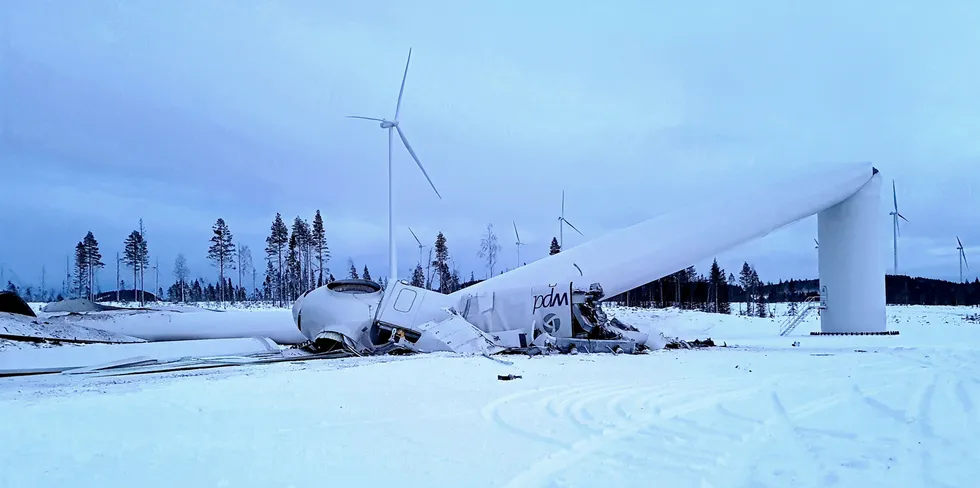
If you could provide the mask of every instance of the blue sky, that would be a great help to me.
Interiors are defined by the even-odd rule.
[[[45,265],[49,281],[63,275],[65,256],[89,229],[99,238],[105,256],[113,256],[141,216],[146,223],[152,259],[160,259],[161,283],[170,283],[173,258],[183,251],[196,277],[217,274],[205,257],[211,225],[221,216],[258,259],[275,212],[311,219],[316,208],[324,214],[334,271],[345,269],[348,256],[382,276],[387,266],[386,135],[374,124],[346,119],[344,115],[391,116],[408,47],[414,48],[401,116],[403,128],[445,199],[437,200],[403,148],[395,147],[396,213],[402,275],[419,257],[408,224],[429,244],[441,229],[461,270],[486,273],[476,255],[486,223],[493,222],[503,244],[500,267],[515,264],[512,220],[521,228],[524,261],[544,256],[557,225],[561,189],[567,190],[566,217],[590,237],[643,220],[670,205],[711,192],[730,199],[763,184],[720,175],[753,175],[827,161],[873,161],[886,177],[897,179],[901,210],[913,222],[902,228],[901,272],[944,278],[957,277],[956,234],[980,258],[980,232],[975,225],[980,199],[972,190],[980,181],[980,56],[980,6],[966,0],[933,3],[725,1],[655,2],[456,2],[214,1],[82,2],[12,0],[0,3],[0,192],[0,264],[7,278],[36,284]],[[744,259],[754,263],[765,280],[816,275],[815,218],[718,256],[732,272]],[[890,220],[882,210],[882,245],[890,250]],[[115,270],[102,272],[102,288],[111,288]],[[583,241],[566,233],[566,247]]]

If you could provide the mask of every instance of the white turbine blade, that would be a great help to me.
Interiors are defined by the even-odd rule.
[[[893,197],[894,209],[896,213],[898,212],[897,203],[897,196],[895,184],[895,182],[893,179]]]
[[[408,57],[405,68],[397,101],[396,105],[396,109],[394,117],[394,120],[398,121],[398,116],[400,111],[400,107],[402,100],[403,93],[411,56],[411,47],[409,50]]]
[[[380,122],[384,122],[384,120],[382,119],[369,117],[359,116],[346,116],[346,118],[350,118],[368,120]]]
[[[570,227],[581,235],[584,236],[584,234],[580,231],[573,225],[568,221],[566,219],[562,218],[561,220],[566,224],[570,226]]]
[[[898,213],[897,216],[902,219],[906,221],[907,222],[909,222],[908,219],[905,218],[902,214]]]
[[[817,246],[819,246],[819,243],[817,239],[815,238],[814,237],[814,241]]]
[[[421,248],[422,244],[412,229],[409,227],[408,229],[415,239]]]
[[[398,133],[406,148],[415,161],[432,188],[438,197],[442,199],[441,195],[438,191],[415,153],[401,129],[399,125],[394,126]]]
[[[957,248],[962,249],[963,247],[962,243],[959,237],[957,235],[956,239],[959,247]]]
[[[521,241],[519,235],[518,230],[516,226],[516,221],[514,221],[513,224],[514,226],[515,234],[518,244],[519,245]]]
[[[965,253],[965,252],[961,247],[960,252],[961,256],[964,262],[964,265],[965,263],[968,270],[969,268],[969,267],[967,259]]]

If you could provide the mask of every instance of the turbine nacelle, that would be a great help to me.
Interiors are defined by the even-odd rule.
[[[398,125],[398,121],[391,121],[384,119],[383,118],[380,124],[379,124],[382,129],[387,129],[392,128]]]

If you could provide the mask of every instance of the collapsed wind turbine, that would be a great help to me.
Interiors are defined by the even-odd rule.
[[[393,130],[397,133],[409,153],[412,157],[438,197],[442,198],[401,129],[398,118],[411,56],[411,48],[410,48],[399,92],[393,119],[389,120],[382,118],[378,118],[359,116],[347,116],[351,118],[380,122],[380,128],[388,130],[388,209],[389,253],[389,280],[397,282],[397,260],[393,228],[393,201],[392,160]]]
[[[564,190],[562,190],[561,209],[561,213],[559,217],[558,217],[560,229],[559,236],[559,248],[564,251],[563,242],[563,225],[567,224],[574,230],[578,233],[584,237],[584,234],[568,221],[564,217],[564,200],[565,202],[564,194]]]
[[[964,283],[963,271],[963,267],[965,263],[968,270],[969,268],[963,245],[959,237],[957,235],[956,239],[957,239],[959,255],[959,265],[960,283]]]
[[[894,269],[895,275],[898,275],[898,256],[897,239],[900,234],[899,218],[908,222],[908,220],[899,212],[897,204],[897,195],[895,187],[895,182],[893,179],[893,211],[889,213],[893,218],[893,242],[894,264]]]
[[[521,241],[516,225],[516,221],[513,223],[515,232],[517,251],[517,267],[521,267],[520,252],[520,247],[526,244]]]

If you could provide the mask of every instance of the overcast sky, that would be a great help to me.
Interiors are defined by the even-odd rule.
[[[711,185],[726,173],[756,174],[830,161],[871,161],[898,184],[899,206],[911,222],[902,228],[900,263],[902,273],[950,279],[957,278],[956,234],[980,264],[979,197],[972,191],[980,180],[980,9],[973,0],[926,2],[781,1],[591,2],[500,0],[469,5],[458,1],[85,1],[8,0],[0,3],[0,264],[7,278],[23,284],[39,282],[42,265],[60,292],[66,256],[89,229],[94,232],[110,265],[102,273],[102,289],[114,287],[113,257],[141,216],[146,222],[151,259],[160,259],[161,285],[169,284],[175,255],[184,252],[196,277],[217,274],[205,257],[211,225],[224,217],[239,242],[250,245],[261,273],[261,251],[275,212],[310,219],[318,208],[325,218],[334,274],[343,276],[348,256],[377,276],[387,274],[386,135],[375,123],[345,119],[348,114],[391,118],[408,47],[414,48],[401,114],[402,126],[444,198],[437,199],[402,146],[394,147],[396,228],[402,277],[419,258],[407,225],[429,246],[440,229],[463,273],[486,274],[477,254],[481,232],[492,221],[503,247],[498,268],[516,264],[512,220],[520,227],[525,262],[544,256],[557,229],[561,190],[566,189],[566,217],[589,237],[629,225],[697,197],[725,199],[764,190],[765,181]],[[816,218],[811,218],[718,257],[730,272],[748,259],[766,280],[816,276]],[[882,206],[882,248],[891,251],[890,217]],[[583,242],[583,237],[566,232],[566,247]],[[890,183],[882,201],[890,206]]]

